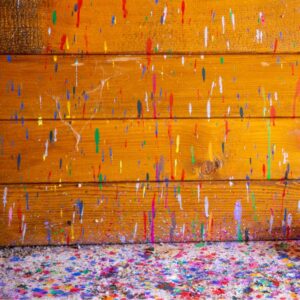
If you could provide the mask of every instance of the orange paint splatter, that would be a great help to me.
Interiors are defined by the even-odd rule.
[[[275,126],[276,111],[274,106],[272,105],[270,109],[270,115],[272,122],[273,126]]]
[[[151,62],[152,45],[152,40],[149,38],[148,37],[146,44],[146,51],[148,63],[148,67],[150,66]]]
[[[128,14],[128,12],[126,8],[126,0],[122,0],[122,6],[123,14],[123,18],[126,18]]]
[[[60,50],[64,50],[64,47],[66,43],[67,37],[65,33],[63,36],[62,34],[60,45]]]
[[[184,20],[185,6],[185,1],[183,0],[181,4],[181,15],[182,13],[181,23],[184,24]]]
[[[79,27],[80,21],[80,14],[82,6],[83,0],[78,0],[77,5],[77,18],[76,27]]]

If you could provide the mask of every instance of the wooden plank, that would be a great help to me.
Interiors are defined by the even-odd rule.
[[[226,181],[221,182],[172,183],[108,184],[103,184],[103,189],[99,190],[97,184],[77,185],[73,184],[53,185],[23,185],[1,186],[0,191],[3,196],[0,212],[0,245],[88,243],[132,242],[174,242],[212,240],[245,240],[247,235],[250,240],[300,238],[299,183],[287,181],[286,183],[261,181],[239,182],[234,183]],[[154,223],[152,228],[152,218],[154,214]]]
[[[17,1],[1,0],[0,5],[1,32],[0,49],[2,53],[12,51],[20,53],[52,52],[57,53],[122,53],[189,52],[262,52],[277,53],[286,51],[295,52],[300,50],[300,34],[297,21],[300,16],[300,12],[297,8],[300,4],[299,0],[284,2],[280,0],[270,0],[262,1],[258,0],[242,1],[229,0],[225,2],[216,0],[206,0],[198,1],[194,0],[164,1],[100,1],[66,0],[57,1],[49,0],[29,0]],[[17,33],[16,37],[11,33]]]
[[[5,56],[0,57],[0,119],[32,119],[44,118],[48,119],[109,118],[178,118],[215,117],[267,117],[274,116],[283,117],[300,116],[300,110],[298,90],[300,72],[297,55],[275,56],[260,55],[258,56],[240,55],[210,56],[201,57],[193,56],[157,56],[152,59],[153,70],[146,68],[147,60],[146,56],[85,56],[81,57],[41,56],[13,56],[9,62]]]
[[[0,179],[1,183],[46,182],[99,182],[100,188],[102,182],[127,181],[153,181],[213,179],[217,180],[232,179],[264,179],[299,178],[300,174],[299,148],[300,144],[299,131],[300,119],[243,119],[187,120],[125,120],[85,121],[26,121],[22,122],[8,121],[0,121]]]

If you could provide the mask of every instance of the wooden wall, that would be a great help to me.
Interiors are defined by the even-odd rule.
[[[142,0],[97,1],[93,0],[0,0],[0,191],[2,200],[0,210],[0,245],[23,245],[83,243],[166,242],[287,239],[300,237],[300,68],[299,64],[300,40],[300,1],[258,0],[241,1],[193,0]]]

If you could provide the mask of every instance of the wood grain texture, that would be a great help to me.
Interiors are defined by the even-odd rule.
[[[17,185],[1,186],[1,193],[6,193],[6,202],[1,203],[0,216],[0,245],[18,245],[84,243],[100,243],[151,242],[155,241],[174,242],[179,242],[209,240],[254,240],[299,238],[300,232],[300,213],[298,205],[299,183],[295,182],[257,182],[253,181],[248,183],[240,182],[235,183],[229,182],[166,183],[104,184],[101,191],[97,184],[79,185],[72,184],[54,185]]]
[[[25,182],[86,182],[95,181],[101,183],[107,181],[134,181],[138,180],[151,181],[213,179],[264,179],[299,178],[300,164],[299,157],[300,137],[299,133],[300,119],[294,119],[244,119],[188,120],[125,120],[84,121],[0,121],[0,144],[0,182],[20,183]]]
[[[291,117],[300,115],[299,92],[299,58],[295,55],[272,56],[262,55],[257,56],[247,55],[202,56],[154,56],[151,62],[151,68],[147,68],[147,56],[65,56],[11,56],[9,62],[5,56],[0,57],[0,119],[33,119],[44,118],[48,119],[131,118],[166,118],[251,117]]]
[[[48,0],[24,0],[20,1],[0,0],[0,52],[3,53],[23,53],[21,52],[39,53],[43,51],[44,44],[43,43],[43,37],[44,33],[41,24],[48,14],[47,12],[48,6]]]
[[[0,15],[5,26],[1,28],[1,36],[6,37],[0,40],[0,52],[31,53],[41,52],[68,53],[159,53],[184,52],[249,52],[295,52],[300,50],[299,42],[300,34],[297,22],[300,15],[300,0],[283,1],[279,0],[222,1],[212,0],[182,0],[165,2],[153,0],[133,1],[91,1],[83,0],[77,1],[69,0],[55,1],[37,0],[31,1],[27,0],[21,1],[24,8],[10,5],[11,1],[3,0],[0,5],[6,10]],[[38,10],[34,18],[40,21],[38,27],[38,34],[34,39],[29,36],[37,31],[37,25],[27,25],[29,37],[25,39],[21,34],[25,24],[30,23],[30,13],[36,5]],[[13,39],[15,47],[9,44],[11,31],[18,35]],[[23,15],[24,21],[20,22],[14,16]]]

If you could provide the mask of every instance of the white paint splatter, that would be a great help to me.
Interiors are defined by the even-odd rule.
[[[291,229],[292,220],[292,216],[290,212],[287,217],[287,224]]]
[[[189,103],[189,114],[191,117],[192,113],[192,103]]]
[[[208,198],[209,197],[205,196],[204,203],[205,213],[205,215],[208,219],[209,215],[209,205]]]
[[[210,97],[207,102],[207,118],[210,119],[211,115],[211,110]]]
[[[148,95],[146,91],[145,94],[145,99],[144,100],[146,104],[146,111],[149,112],[148,98]]]
[[[3,203],[4,209],[6,207],[7,201],[7,196],[8,188],[6,187],[4,187],[3,196]]]
[[[223,77],[219,76],[219,86],[220,94],[223,94],[223,87],[222,82],[222,78]]]
[[[205,48],[207,48],[208,42],[208,28],[207,25],[204,29],[204,44]]]
[[[262,30],[256,29],[256,42],[258,43],[262,43],[263,41],[263,34]]]
[[[269,222],[269,233],[271,234],[272,233],[272,229],[274,221],[274,217],[273,214],[271,214]]]
[[[134,229],[133,240],[135,240],[137,232],[138,226],[137,222],[136,221]]]
[[[167,6],[164,7],[163,16],[162,23],[165,24],[167,15]]]
[[[180,210],[183,210],[182,205],[182,198],[180,193],[177,194],[177,198],[180,208]]]
[[[222,16],[222,34],[225,34],[225,18],[226,17]]]
[[[185,58],[186,57],[182,56],[181,61],[181,62],[184,67],[185,62]]]
[[[300,212],[300,200],[298,200],[298,212]]]
[[[43,155],[43,160],[45,160],[48,155],[48,148],[49,142],[47,138],[47,141],[45,143],[45,151]]]
[[[24,243],[25,236],[27,227],[27,226],[26,222],[23,226],[22,235],[22,243]]]

